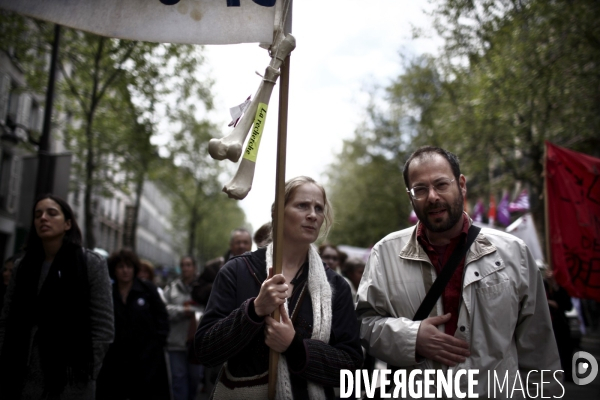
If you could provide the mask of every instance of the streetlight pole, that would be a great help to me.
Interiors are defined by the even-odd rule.
[[[56,75],[58,60],[58,55],[60,40],[60,25],[55,24],[53,45],[52,46],[52,51],[45,106],[42,134],[39,141],[38,154],[38,163],[35,198],[41,195],[52,191],[54,175],[54,168],[49,151],[53,105]]]

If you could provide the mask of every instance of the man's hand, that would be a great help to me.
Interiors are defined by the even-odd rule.
[[[269,273],[269,278],[265,280],[261,286],[260,292],[254,301],[254,306],[257,316],[262,317],[269,315],[278,307],[284,303],[287,297],[288,286],[285,282],[285,278],[281,273],[274,276],[271,276],[273,272],[271,267]]]
[[[270,348],[280,353],[284,352],[290,345],[295,335],[295,331],[292,323],[285,309],[285,305],[281,305],[280,308],[281,321],[279,322],[268,316],[265,319],[265,344]]]
[[[431,317],[422,321],[417,334],[416,347],[416,352],[422,357],[436,361],[449,366],[454,366],[458,363],[464,362],[466,357],[470,356],[468,343],[439,331],[436,327],[449,321],[451,314],[448,313],[442,316]]]

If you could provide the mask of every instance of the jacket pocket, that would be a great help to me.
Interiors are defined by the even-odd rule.
[[[504,354],[509,354],[512,339],[514,332],[518,310],[517,311],[518,304],[514,290],[510,281],[502,281],[502,282],[482,287],[476,289],[476,298],[474,308],[474,314],[472,330],[473,334],[473,341],[472,346],[483,350],[486,355],[498,359],[502,359]]]
[[[503,293],[510,290],[510,281],[506,280],[499,283],[494,284],[490,286],[481,287],[476,289],[477,296],[482,299],[492,300],[498,297],[501,297]]]

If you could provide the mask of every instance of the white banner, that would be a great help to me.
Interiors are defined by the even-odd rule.
[[[526,244],[536,260],[544,261],[544,258],[533,219],[531,213],[528,213],[515,220],[512,224],[506,228],[506,232],[507,232],[522,239]]]
[[[161,0],[167,3],[177,3],[169,6],[158,0],[0,0],[0,7],[14,12],[103,36],[134,40],[168,43],[209,44],[262,43],[272,43],[275,17],[275,0]]]

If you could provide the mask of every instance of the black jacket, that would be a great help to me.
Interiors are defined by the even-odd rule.
[[[97,382],[97,399],[169,399],[168,379],[164,349],[169,330],[168,316],[165,305],[160,298],[156,287],[151,283],[134,278],[133,285],[128,295],[126,304],[123,302],[116,283],[113,286],[113,299],[115,315],[115,339],[108,351]]]

